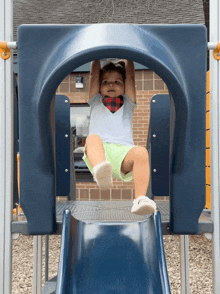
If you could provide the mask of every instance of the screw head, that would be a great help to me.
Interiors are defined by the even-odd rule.
[[[155,169],[153,169],[153,172],[156,173],[158,171]]]
[[[156,100],[152,100],[152,103],[156,103]]]
[[[68,100],[65,100],[65,103],[68,103]]]
[[[68,172],[70,170],[66,169],[65,168],[65,172]]]
[[[156,134],[153,134],[153,137],[156,138]]]
[[[68,134],[65,134],[65,137],[68,138]]]

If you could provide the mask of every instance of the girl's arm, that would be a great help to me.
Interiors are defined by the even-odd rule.
[[[125,94],[127,94],[129,98],[130,98],[132,102],[136,103],[136,97],[135,80],[135,72],[134,65],[133,61],[127,60],[125,60],[126,80],[125,78]]]
[[[125,92],[129,97],[132,101],[132,102],[136,103],[136,96],[135,79],[135,73],[134,64],[133,62],[129,60],[125,60],[126,80],[125,78]]]
[[[97,93],[99,93],[100,86],[99,82],[100,66],[100,60],[94,60],[96,61],[92,61],[91,65],[90,74],[90,82],[89,99],[90,99]]]

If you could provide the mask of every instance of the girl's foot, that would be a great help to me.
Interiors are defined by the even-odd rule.
[[[136,199],[134,199],[132,209],[131,207],[131,212],[135,214],[142,215],[153,214],[156,210],[156,203],[152,200],[146,196],[140,196]]]
[[[97,164],[93,169],[93,175],[94,179],[97,183],[100,188],[100,189],[104,190],[112,188],[113,185],[112,180],[112,167],[110,163],[111,162],[105,161],[104,162]]]

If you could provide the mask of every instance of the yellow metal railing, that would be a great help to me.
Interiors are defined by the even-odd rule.
[[[207,99],[206,114],[206,204],[205,208],[210,209],[211,209],[211,190],[210,171],[210,71],[208,71],[207,74],[207,88],[206,95]]]

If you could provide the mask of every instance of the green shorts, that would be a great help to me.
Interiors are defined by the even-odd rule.
[[[129,150],[136,146],[127,146],[119,144],[109,143],[103,143],[103,147],[104,147],[106,161],[110,162],[112,167],[113,173],[112,177],[114,178],[112,179],[119,179],[123,181],[129,182],[129,181],[133,180],[133,173],[132,171],[125,174],[121,172],[121,166],[123,161]],[[83,159],[92,174],[93,174],[93,169],[91,165],[85,152],[85,147],[84,150],[84,154]]]

